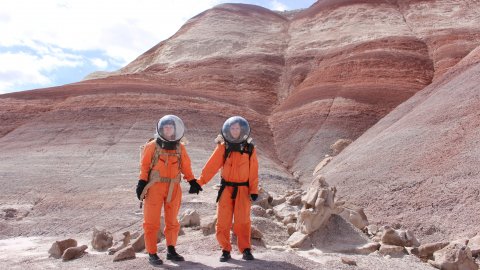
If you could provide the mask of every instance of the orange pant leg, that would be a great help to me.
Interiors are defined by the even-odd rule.
[[[166,238],[166,242],[167,246],[171,245],[175,246],[177,241],[178,235],[180,229],[180,225],[177,218],[181,203],[182,195],[180,184],[175,184],[174,191],[173,189],[171,202],[167,203],[165,198],[164,210],[165,212],[165,225],[164,234]]]
[[[223,192],[217,205],[217,214],[216,233],[216,237],[218,242],[222,249],[222,250],[231,251],[232,247],[230,241],[230,231],[232,227],[232,222],[234,206],[234,202],[231,198],[231,194],[234,188],[231,187],[226,187]]]
[[[247,248],[251,248],[251,221],[250,216],[251,204],[249,192],[248,187],[238,187],[238,192],[237,196],[235,200],[234,213],[234,221],[233,230],[237,238],[237,245],[240,252],[242,252]]]
[[[143,226],[145,234],[145,243],[146,249],[148,253],[157,253],[157,235],[160,228],[160,222],[161,210],[165,194],[162,189],[161,183],[156,183],[149,188],[147,195],[145,199],[144,212],[144,221]]]

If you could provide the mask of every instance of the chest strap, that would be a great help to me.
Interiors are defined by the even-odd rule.
[[[152,171],[149,176],[149,180],[142,193],[140,197],[142,200],[146,197],[148,189],[154,184],[158,182],[163,183],[169,183],[168,193],[167,198],[167,202],[168,204],[171,200],[172,196],[174,187],[176,183],[180,183],[181,181],[181,177],[180,172],[175,178],[171,178],[161,177],[160,176],[158,171]]]

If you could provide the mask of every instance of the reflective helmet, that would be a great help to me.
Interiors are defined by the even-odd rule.
[[[160,139],[165,141],[174,142],[179,141],[183,137],[185,129],[183,121],[178,117],[174,115],[165,115],[158,121],[157,128],[157,134]]]
[[[227,119],[223,125],[221,133],[226,142],[237,144],[235,143],[241,143],[247,140],[250,134],[250,127],[248,121],[242,117],[238,116],[234,116]]]

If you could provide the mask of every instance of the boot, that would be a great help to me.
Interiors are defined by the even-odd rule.
[[[245,248],[247,249],[244,249],[242,258],[245,260],[254,260],[254,256],[252,255],[251,250],[250,248]]]
[[[231,260],[231,256],[229,251],[222,250],[222,256],[220,258],[220,262],[225,262],[229,260],[230,258]]]
[[[156,253],[154,254],[149,254],[149,263],[153,265],[162,265],[163,263],[163,261],[159,258],[157,254]]]
[[[174,246],[168,246],[167,249],[167,260],[179,261],[183,261],[185,260],[183,256],[179,255],[176,251]]]

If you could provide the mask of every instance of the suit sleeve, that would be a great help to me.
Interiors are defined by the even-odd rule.
[[[150,169],[150,167],[155,150],[155,145],[150,143],[145,146],[144,153],[143,157],[141,161],[140,172],[139,178],[140,180],[149,181],[148,177]]]
[[[256,149],[254,149],[252,154],[250,158],[249,177],[249,193],[252,194],[258,194],[258,161],[256,151]]]
[[[223,165],[224,161],[223,159],[224,159],[225,148],[223,144],[217,144],[217,146],[204,167],[202,170],[201,176],[197,182],[202,186],[208,183],[215,175],[220,169]]]
[[[186,148],[182,143],[181,145],[182,152],[181,155],[181,171],[184,176],[184,179],[188,181],[189,181],[195,178],[192,171],[191,165],[191,161],[188,154],[186,150]]]

